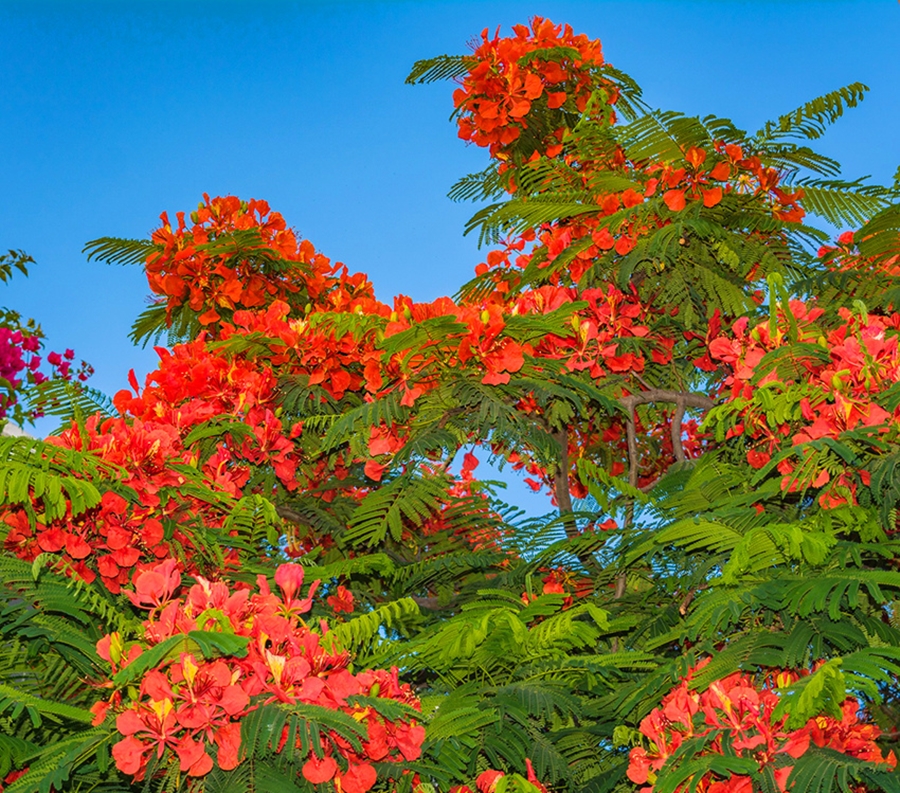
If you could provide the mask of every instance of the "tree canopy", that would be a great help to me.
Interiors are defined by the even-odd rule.
[[[0,637],[0,777],[5,791],[392,791],[416,793],[612,791],[734,793],[897,791],[900,653],[898,502],[900,495],[900,188],[844,179],[837,162],[816,152],[813,143],[868,91],[861,83],[839,88],[747,133],[726,119],[648,108],[632,78],[604,61],[600,42],[537,16],[505,37],[485,31],[469,53],[415,63],[409,82],[451,81],[459,137],[489,153],[487,168],[459,179],[450,196],[483,203],[467,226],[489,249],[459,293],[427,303],[378,301],[367,277],[329,260],[263,200],[205,196],[195,211],[163,216],[148,240],[107,237],[86,243],[89,259],[144,267],[154,300],[133,325],[134,342],[158,344],[159,366],[110,398],[88,386],[89,366],[73,367],[74,351],[45,355],[52,372],[41,374],[41,332],[10,311],[0,317],[0,414],[58,416],[60,431],[45,439],[0,439]],[[478,479],[479,457],[524,473],[553,509],[537,519],[504,502],[500,483]],[[0,278],[30,262],[15,250],[0,260]]]

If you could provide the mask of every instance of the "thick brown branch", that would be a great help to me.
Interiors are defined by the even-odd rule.
[[[310,527],[312,526],[302,515],[289,507],[281,505],[277,505],[276,510],[277,514],[282,518],[292,523]]]
[[[618,401],[631,413],[637,405],[658,402],[682,403],[686,407],[696,407],[704,410],[713,407],[715,403],[711,398],[703,394],[675,391],[664,389],[650,389],[636,394],[620,397]]]
[[[622,397],[618,400],[627,412],[626,429],[627,449],[629,468],[629,484],[637,489],[639,474],[639,452],[637,444],[635,410],[638,405],[659,402],[671,402],[677,405],[671,428],[673,447],[676,460],[681,461],[686,460],[681,438],[684,413],[687,406],[707,410],[714,405],[713,400],[702,394],[651,388],[633,395]],[[614,596],[617,600],[625,596],[627,585],[627,573],[623,571],[616,576]],[[634,521],[634,501],[626,507],[625,528],[629,527]],[[617,652],[619,646],[618,639],[614,639],[611,645],[612,652]],[[690,596],[683,601],[681,608],[686,610],[692,600]],[[653,482],[650,486],[640,489],[645,491],[652,488]]]
[[[676,407],[671,426],[671,438],[676,461],[683,462],[686,458],[682,442],[682,423],[686,406],[683,398],[676,401]]]
[[[622,397],[618,400],[628,412],[628,418],[626,422],[627,443],[629,463],[629,482],[633,487],[637,487],[638,473],[638,454],[635,425],[635,409],[637,405],[658,402],[674,402],[676,407],[671,427],[671,438],[676,461],[681,462],[686,460],[682,439],[683,418],[687,406],[707,410],[714,406],[714,401],[706,395],[694,393],[651,388],[635,394]],[[648,492],[655,484],[655,482],[640,488],[644,492]],[[630,517],[626,520],[630,524]]]
[[[560,447],[559,463],[554,476],[554,491],[561,515],[571,514],[573,509],[568,480],[569,469],[568,452],[568,436],[566,428],[553,433],[553,437]],[[573,521],[566,521],[566,533],[571,539],[578,534]]]
[[[466,408],[457,407],[449,409],[439,420],[437,425],[439,429],[443,429],[451,419],[468,412]]]

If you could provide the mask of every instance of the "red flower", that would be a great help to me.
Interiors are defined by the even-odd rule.
[[[331,595],[326,598],[328,603],[336,613],[344,612],[351,613],[354,609],[354,598],[353,593],[340,584],[337,588],[335,595]]]
[[[506,775],[503,772],[494,770],[487,770],[479,774],[476,780],[476,785],[480,793],[493,793],[500,779]]]
[[[669,190],[663,195],[663,199],[667,207],[673,212],[677,212],[683,210],[686,205],[684,190]]]
[[[338,770],[338,764],[332,757],[326,756],[320,759],[313,754],[302,767],[302,774],[308,781],[314,784],[320,784],[331,780],[335,775]]]
[[[139,573],[135,578],[135,592],[127,591],[126,594],[134,605],[140,608],[158,608],[170,599],[180,584],[181,578],[177,561],[173,559],[168,559],[150,570]]]

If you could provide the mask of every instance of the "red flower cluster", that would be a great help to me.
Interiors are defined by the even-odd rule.
[[[148,374],[143,392],[139,391],[136,380],[131,379],[136,396],[125,390],[116,393],[114,401],[121,413],[135,417],[135,424],[145,421],[161,424],[171,429],[182,441],[191,429],[204,422],[221,417],[243,423],[251,432],[221,440],[213,456],[203,461],[202,470],[217,487],[237,497],[250,476],[250,466],[271,466],[284,487],[295,488],[296,458],[291,440],[274,412],[277,408],[275,397],[277,383],[275,373],[260,361],[250,362],[241,357],[211,351],[206,340],[201,338],[187,344],[177,345],[171,352],[157,347],[160,362],[156,370]]]
[[[900,253],[890,256],[874,258],[868,258],[861,255],[857,246],[857,234],[852,231],[846,231],[839,235],[834,246],[827,245],[820,248],[817,255],[829,268],[840,271],[847,271],[852,270],[863,275],[885,275],[891,277],[900,277]]]
[[[372,301],[367,308],[374,322],[364,335],[335,331],[328,312],[316,309],[304,320],[289,320],[287,304],[276,301],[264,312],[236,311],[233,325],[222,325],[221,337],[228,340],[243,335],[265,343],[269,349],[250,364],[220,359],[222,354],[205,351],[201,341],[177,348],[174,356],[185,359],[176,367],[164,359],[160,371],[149,378],[161,387],[164,378],[175,383],[168,391],[186,388],[177,384],[199,382],[196,402],[206,413],[225,412],[213,388],[203,385],[208,379],[218,383],[227,377],[228,405],[235,405],[235,392],[242,388],[248,391],[246,415],[252,416],[254,404],[264,405],[275,381],[260,364],[267,360],[282,373],[305,378],[310,385],[319,385],[337,400],[350,391],[372,399],[398,390],[402,405],[412,406],[418,398],[438,385],[442,370],[476,368],[485,384],[505,384],[524,367],[526,356],[563,361],[570,371],[588,369],[593,377],[644,371],[646,349],[656,364],[670,361],[673,340],[660,339],[622,348],[622,341],[647,337],[649,329],[635,320],[649,316],[634,293],[626,294],[612,286],[579,292],[570,288],[545,286],[510,301],[495,300],[459,305],[445,298],[423,305],[402,297],[396,299],[393,311]],[[506,331],[510,316],[546,314],[581,299],[587,303],[573,318],[570,334],[546,336],[532,342],[514,338]],[[138,415],[164,415],[185,424],[193,409],[167,393],[162,405],[155,393],[160,389],[148,386],[138,406],[131,406],[127,393],[117,398],[120,408]],[[372,428],[366,474],[376,482],[384,469],[383,459],[401,448],[406,430],[397,426]],[[454,320],[455,328],[387,354],[383,349],[387,341],[424,323],[442,317]],[[280,422],[267,413],[266,427],[274,436],[280,432]],[[255,383],[263,374],[268,378],[264,395]],[[286,442],[272,440],[267,449],[287,449]],[[206,372],[211,365],[218,369],[215,375]]]
[[[723,736],[728,735],[730,748],[737,756],[755,759],[760,769],[771,766],[779,790],[788,793],[787,781],[795,760],[804,754],[811,744],[835,750],[853,757],[894,768],[897,761],[892,751],[885,757],[875,742],[880,734],[879,727],[859,720],[860,703],[851,697],[842,705],[842,717],[818,716],[799,729],[789,730],[785,718],[776,719],[773,714],[780,700],[776,690],[794,682],[801,676],[790,671],[771,675],[759,686],[750,675],[736,673],[713,683],[702,693],[692,690],[686,678],[640,723],[640,731],[651,743],[649,750],[639,745],[631,750],[627,776],[635,784],[648,784],[640,793],[651,793],[660,771],[687,738],[716,735],[703,752],[724,755]],[[751,779],[738,773],[724,779],[709,771],[701,780],[689,780],[691,789],[703,793],[751,793]],[[688,781],[678,789],[687,791]]]
[[[879,396],[900,379],[900,314],[862,316],[840,308],[842,324],[826,334],[816,323],[825,312],[793,300],[787,308],[781,308],[774,326],[765,321],[751,328],[745,317],[735,322],[729,335],[721,334],[709,343],[709,356],[725,364],[731,372],[724,382],[736,413],[736,422],[729,431],[729,436],[743,435],[754,444],[747,459],[754,468],[762,468],[788,439],[795,447],[824,438],[837,439],[845,432],[866,428],[879,435],[898,432],[900,411],[889,412],[878,403]],[[808,487],[824,488],[819,502],[827,508],[855,502],[857,484],[868,485],[869,475],[846,464],[835,477],[825,469],[801,465],[803,474],[796,473],[797,463],[788,457],[779,463],[783,489],[790,491]],[[792,358],[799,371],[795,377],[782,377],[775,368],[763,371],[759,365],[768,352],[797,345]],[[779,400],[780,410],[774,412],[769,395]]]
[[[33,530],[24,510],[16,510],[3,517],[9,528],[4,544],[7,550],[26,560],[34,559],[41,553],[58,554],[60,568],[88,582],[93,581],[98,574],[106,587],[116,594],[129,580],[137,564],[166,557],[171,550],[164,540],[163,526],[160,521],[152,516],[152,510],[132,505],[116,493],[109,491],[103,495],[99,505],[74,517],[70,513],[60,520],[37,524]]]
[[[756,155],[746,156],[740,146],[719,141],[714,144],[714,153],[695,147],[690,147],[683,157],[687,167],[652,166],[645,171],[653,176],[648,183],[649,195],[659,189],[669,188],[663,193],[663,200],[669,210],[675,213],[683,210],[689,201],[700,201],[709,209],[720,203],[724,194],[732,192],[766,197],[770,203],[773,217],[786,222],[800,222],[806,214],[799,203],[804,191],[788,192],[778,187],[782,175],[775,169],[763,166]]]
[[[22,769],[10,771],[3,779],[0,785],[0,793],[3,793],[8,785],[11,785],[18,779],[28,772],[29,768],[26,767]],[[51,793],[54,789],[51,785]]]
[[[503,772],[492,769],[488,769],[479,774],[476,780],[476,786],[479,793],[495,793],[501,780],[508,775]],[[526,758],[526,775],[525,779],[541,793],[548,793],[546,788],[538,779],[535,773],[530,759]],[[450,793],[474,793],[468,786],[461,786]],[[515,774],[511,777],[517,781],[522,780],[521,775]]]
[[[499,38],[499,30],[491,40],[486,29],[482,32],[482,41],[471,57],[473,64],[452,97],[458,111],[459,138],[489,147],[492,156],[502,156],[529,126],[527,117],[534,103],[539,102],[550,110],[561,109],[573,113],[584,112],[597,83],[596,70],[604,63],[599,40],[590,41],[585,35],[574,35],[570,26],[560,26],[539,17],[533,17],[530,29],[522,24],[513,27],[514,37]],[[549,156],[554,156],[561,151],[564,126],[545,134],[543,142]],[[564,56],[542,57],[544,52],[564,47]],[[617,94],[610,88],[605,101],[613,104]]]
[[[181,580],[173,561],[169,560],[136,576],[135,591],[127,593],[136,606],[150,610],[142,641],[126,648],[117,633],[108,635],[98,643],[98,653],[111,664],[112,673],[123,670],[144,651],[174,636],[186,636],[192,631],[210,631],[246,639],[246,653],[205,660],[190,652],[182,652],[177,659],[166,660],[142,675],[139,691],[128,700],[117,690],[109,700],[94,705],[98,723],[112,707],[116,712],[116,727],[124,737],[112,747],[117,768],[139,780],[144,777],[149,759],[155,754],[166,763],[178,762],[180,770],[190,776],[204,776],[216,764],[224,770],[234,769],[241,761],[240,721],[261,703],[272,702],[312,704],[346,713],[358,723],[364,733],[359,749],[333,731],[321,736],[320,758],[311,750],[301,772],[312,783],[334,782],[339,793],[364,793],[377,782],[373,763],[418,759],[425,731],[414,719],[386,720],[371,707],[353,703],[348,699],[358,695],[388,699],[418,708],[418,702],[408,686],[398,682],[397,670],[350,672],[348,654],[339,650],[326,648],[322,635],[311,630],[300,617],[309,610],[318,581],[313,583],[306,597],[300,596],[304,572],[298,564],[284,564],[274,574],[281,595],[272,594],[264,577],[259,577],[257,594],[247,589],[229,590],[226,584],[199,578],[184,598],[174,599]],[[299,751],[301,745],[287,747],[288,727],[277,740],[277,750]]]
[[[177,429],[170,424],[138,419],[128,422],[120,418],[103,420],[95,414],[81,428],[76,425],[46,442],[71,449],[94,452],[101,462],[112,465],[100,466],[108,481],[96,483],[108,488],[96,505],[76,511],[68,499],[66,513],[50,520],[40,507],[40,496],[31,493],[38,519],[33,524],[24,508],[9,508],[0,518],[11,527],[4,541],[5,548],[21,558],[30,560],[42,553],[58,554],[60,569],[90,583],[99,575],[105,586],[115,593],[128,583],[135,569],[170,555],[174,546],[186,549],[193,547],[186,532],[193,525],[220,527],[225,516],[222,509],[193,493],[181,493],[178,498],[171,498],[172,494],[183,489],[187,483],[184,472],[177,467],[192,463],[193,456],[183,445]],[[134,490],[137,499],[128,502],[116,489]],[[174,527],[166,538],[164,527],[166,521]]]
[[[692,146],[684,154],[683,165],[637,165],[626,161],[623,154],[609,162],[579,165],[581,176],[576,188],[585,189],[592,182],[592,175],[603,171],[616,172],[639,183],[640,187],[595,195],[596,211],[580,213],[577,217],[543,226],[537,233],[529,229],[519,237],[506,243],[503,249],[489,253],[486,261],[476,266],[476,274],[481,275],[493,270],[498,290],[505,293],[517,281],[516,272],[525,268],[532,260],[534,252],[524,252],[527,243],[537,242],[543,252],[539,267],[555,269],[552,276],[554,283],[578,283],[600,258],[610,254],[625,256],[633,250],[641,238],[671,223],[674,215],[699,202],[706,208],[715,207],[728,194],[749,194],[763,199],[774,217],[786,222],[800,222],[806,213],[799,203],[803,191],[787,192],[778,187],[781,175],[772,168],[763,167],[758,156],[744,156],[741,146],[717,142],[710,151]],[[625,216],[610,225],[609,216],[632,209],[661,194],[666,209],[641,225]],[[577,244],[577,253],[568,257],[563,272],[553,266],[557,258]]]
[[[166,297],[168,313],[178,306],[186,305],[200,314],[199,320],[204,326],[217,322],[223,310],[227,314],[240,307],[251,308],[263,306],[276,299],[286,300],[296,295],[303,301],[314,300],[340,282],[334,276],[342,268],[315,251],[308,241],[299,241],[278,212],[271,212],[266,201],[251,200],[245,203],[233,196],[210,198],[204,194],[204,201],[192,215],[193,226],[187,228],[184,213],[178,212],[178,226],[173,230],[166,213],[160,215],[163,225],[152,234],[152,239],[161,249],[147,257],[146,270],[151,291]],[[235,233],[254,231],[257,237],[248,241],[235,238]]]
[[[549,336],[536,347],[536,354],[542,358],[564,358],[569,371],[588,371],[592,378],[599,379],[610,373],[643,372],[645,363],[644,353],[632,345],[632,351],[621,350],[624,340],[648,338],[650,332],[648,327],[638,320],[647,321],[654,312],[642,303],[633,287],[630,292],[623,292],[610,284],[606,288],[600,287],[579,291],[554,287],[543,287],[523,295],[516,304],[520,312],[544,313],[568,302],[583,301],[588,304],[573,320],[573,335],[565,337]],[[671,359],[672,339],[658,338],[647,346],[652,347],[651,358],[657,364],[667,364]]]

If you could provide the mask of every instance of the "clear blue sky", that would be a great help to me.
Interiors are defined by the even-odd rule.
[[[481,259],[473,238],[462,238],[462,227],[473,207],[450,203],[445,194],[457,177],[484,166],[484,153],[460,142],[450,122],[452,84],[409,87],[403,81],[415,59],[461,51],[485,27],[508,26],[539,14],[602,40],[606,59],[638,79],[650,104],[697,114],[722,114],[751,129],[817,95],[857,80],[871,86],[870,96],[823,139],[820,149],[844,162],[846,175],[889,181],[900,162],[900,7],[897,0],[862,2],[599,2],[259,2],[0,2],[0,177],[5,201],[0,220],[0,249],[23,248],[38,261],[31,277],[0,289],[0,303],[40,319],[52,349],[72,347],[98,369],[92,385],[112,394],[124,385],[131,366],[142,376],[155,364],[154,352],[135,350],[126,339],[130,324],[145,302],[147,290],[142,271],[86,262],[81,250],[87,240],[102,236],[144,237],[155,226],[160,211],[192,210],[204,192],[264,198],[323,253],[371,276],[383,301],[400,291],[422,301],[454,292]]]

